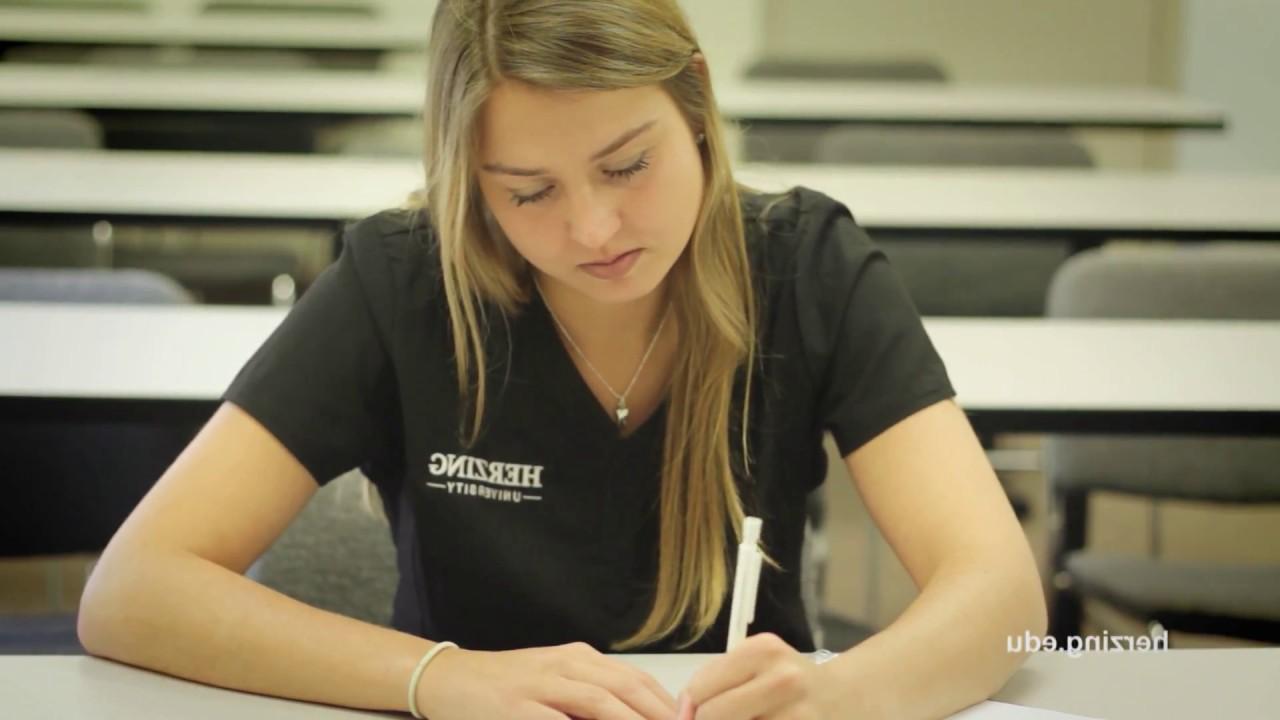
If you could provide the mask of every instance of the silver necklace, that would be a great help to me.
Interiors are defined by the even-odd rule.
[[[547,301],[540,285],[535,276],[534,282],[545,307],[560,331],[573,349],[595,376],[616,399],[615,414],[617,424],[620,430],[624,430],[629,412],[625,399],[634,386],[652,352],[670,314],[672,305],[668,304],[661,321],[625,390],[621,393],[616,392],[576,343]]]

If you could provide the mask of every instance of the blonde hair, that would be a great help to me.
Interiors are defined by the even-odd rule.
[[[670,385],[662,465],[658,565],[654,603],[640,627],[613,646],[620,651],[651,644],[684,630],[678,642],[686,647],[704,635],[716,620],[729,585],[727,525],[740,537],[743,513],[734,473],[745,477],[748,463],[747,424],[757,321],[738,193],[706,68],[694,59],[699,49],[688,22],[674,0],[440,0],[428,45],[428,82],[425,117],[425,189],[421,197],[437,235],[463,411],[459,427],[464,444],[474,443],[482,432],[487,396],[485,338],[495,309],[503,323],[531,298],[531,277],[524,259],[511,247],[484,206],[475,178],[478,154],[477,120],[488,93],[504,78],[554,89],[605,90],[658,84],[670,95],[692,130],[705,135],[701,148],[705,180],[703,201],[688,247],[667,276],[682,349]],[[745,369],[740,417],[731,417],[736,378]],[[742,444],[739,458],[730,453],[731,435]]]

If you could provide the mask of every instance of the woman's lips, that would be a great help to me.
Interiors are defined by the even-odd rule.
[[[600,279],[615,279],[626,275],[635,263],[643,249],[636,249],[621,254],[607,261],[598,263],[588,263],[578,266],[589,274]]]

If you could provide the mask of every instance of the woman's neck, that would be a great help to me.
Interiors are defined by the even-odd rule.
[[[601,303],[558,283],[549,282],[544,278],[540,279],[544,301],[559,325],[566,349],[584,382],[610,417],[624,411],[627,424],[622,434],[629,434],[644,423],[656,411],[665,395],[675,365],[679,331],[676,318],[668,316],[668,293],[665,283],[647,296],[625,303]]]
[[[591,355],[590,347],[600,352],[618,351],[626,355],[635,346],[646,347],[659,327],[668,306],[665,280],[653,292],[631,301],[616,303],[603,303],[541,274],[538,279],[544,301],[578,346]]]

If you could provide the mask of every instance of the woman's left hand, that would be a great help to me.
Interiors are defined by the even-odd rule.
[[[733,650],[707,664],[693,676],[681,698],[676,720],[741,720],[745,718],[764,720],[825,720],[835,717],[835,681],[830,677],[829,666],[818,665],[792,648],[774,634],[763,633],[747,638]]]

